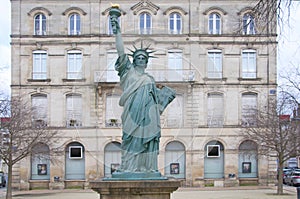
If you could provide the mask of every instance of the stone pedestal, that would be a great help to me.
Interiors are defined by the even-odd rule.
[[[170,199],[170,195],[172,192],[177,190],[180,185],[180,181],[174,180],[144,180],[134,181],[132,180],[128,181],[122,180],[124,181],[116,181],[98,180],[96,181],[91,181],[90,184],[91,189],[95,191],[100,194],[100,199]]]

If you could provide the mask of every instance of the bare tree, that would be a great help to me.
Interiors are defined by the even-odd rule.
[[[286,107],[290,102],[286,101],[287,97],[279,100],[278,99],[278,103],[272,101],[267,108],[259,109],[255,110],[255,114],[248,118],[253,125],[244,127],[243,132],[247,138],[256,142],[259,146],[258,153],[264,155],[269,156],[276,157],[278,161],[278,179],[277,194],[283,194],[283,167],[285,162],[289,159],[298,155],[299,155],[300,139],[299,132],[299,128],[297,128],[297,123],[292,121],[290,118],[290,115],[285,115]]]
[[[12,176],[13,166],[21,160],[29,155],[38,155],[34,153],[40,153],[41,156],[44,150],[38,148],[43,144],[47,144],[50,148],[56,143],[57,139],[57,131],[53,130],[49,127],[43,122],[33,122],[32,118],[36,112],[29,103],[24,102],[21,98],[18,98],[10,100],[4,100],[0,101],[0,111],[1,117],[5,117],[7,119],[1,124],[0,151],[0,155],[3,160],[6,164],[8,168],[8,173],[7,192],[6,199],[12,199]]]

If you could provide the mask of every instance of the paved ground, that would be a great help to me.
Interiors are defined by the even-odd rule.
[[[275,187],[258,187],[252,186],[250,187],[222,188],[180,188],[172,194],[171,199],[234,199],[297,199],[297,192],[295,187],[285,187],[285,195],[277,196]],[[32,191],[18,191],[14,192],[14,199],[62,199],[99,199],[99,195],[91,190],[36,190]],[[2,199],[6,197],[4,197],[5,191],[2,191],[0,198]]]

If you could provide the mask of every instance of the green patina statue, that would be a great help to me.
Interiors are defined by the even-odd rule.
[[[118,171],[112,174],[112,178],[148,178],[159,177],[157,158],[159,150],[159,142],[161,135],[160,116],[169,103],[174,99],[176,94],[173,89],[166,87],[157,88],[154,78],[145,72],[149,57],[151,57],[149,49],[141,47],[140,49],[135,48],[131,55],[134,58],[132,64],[128,56],[124,51],[124,46],[121,35],[120,27],[118,22],[118,18],[121,14],[120,10],[114,6],[110,12],[110,20],[116,40],[116,46],[119,57],[115,64],[115,68],[120,78],[120,85],[123,91],[119,103],[123,107],[122,120],[123,131],[121,149],[122,147],[122,162]]]

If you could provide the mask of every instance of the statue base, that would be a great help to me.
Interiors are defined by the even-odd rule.
[[[168,178],[164,176],[162,176],[160,172],[116,172],[112,173],[112,178],[103,178],[104,181],[123,181],[123,180],[127,181],[132,180],[167,180]]]
[[[147,198],[156,199],[170,199],[170,194],[178,189],[180,185],[180,181],[175,180],[171,180],[130,180],[114,181],[101,180],[91,181],[90,184],[91,189],[100,194],[100,199],[143,199]]]

